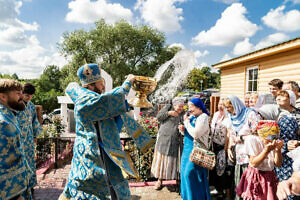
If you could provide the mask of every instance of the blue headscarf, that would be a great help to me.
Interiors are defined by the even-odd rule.
[[[189,101],[192,103],[197,107],[201,109],[203,113],[206,113],[209,117],[209,113],[206,108],[204,103],[203,102],[200,98],[194,98]]]
[[[243,125],[247,122],[248,116],[251,111],[252,111],[256,112],[251,108],[247,108],[244,104],[237,96],[233,95],[229,95],[228,98],[230,101],[234,109],[235,115],[228,113],[235,131],[238,132],[239,132]]]

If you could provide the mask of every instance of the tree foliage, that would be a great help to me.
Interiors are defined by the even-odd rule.
[[[194,68],[189,74],[185,84],[187,88],[191,89],[195,91],[199,91],[209,88],[220,88],[220,74],[214,72],[212,73],[210,68],[208,67],[203,67],[200,69]],[[202,79],[202,84],[201,82]]]
[[[44,111],[48,113],[52,111],[60,106],[58,103],[57,96],[65,95],[64,94],[64,90],[61,86],[61,83],[62,73],[58,67],[54,65],[49,65],[44,69],[43,74],[39,77],[41,78],[32,81],[32,84],[35,85],[36,89],[35,95],[33,97],[32,101],[37,105],[42,105]]]
[[[125,78],[126,75],[130,74],[149,76],[153,76],[160,65],[173,57],[178,50],[175,48],[169,48],[165,46],[165,39],[164,35],[156,30],[144,25],[138,26],[131,25],[124,21],[117,22],[113,25],[106,24],[104,20],[101,20],[95,23],[95,28],[89,31],[79,30],[69,33],[63,33],[63,41],[59,46],[60,50],[64,56],[73,58],[68,67],[68,69],[72,72],[68,79],[76,80],[76,72],[79,67],[84,64],[84,58],[89,63],[99,63],[104,70],[111,75],[114,81],[114,86],[120,85]]]

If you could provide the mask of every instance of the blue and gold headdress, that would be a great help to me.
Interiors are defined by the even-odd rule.
[[[82,86],[84,86],[98,81],[103,79],[103,77],[101,75],[101,71],[100,67],[96,64],[85,64],[78,69],[77,74],[81,82]]]

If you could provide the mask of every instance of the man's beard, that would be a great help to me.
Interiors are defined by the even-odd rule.
[[[95,86],[94,88],[94,92],[99,93],[97,94],[102,94],[102,91],[100,90]]]
[[[24,100],[14,101],[10,100],[12,99],[8,99],[7,104],[9,107],[17,111],[23,111],[25,109],[25,105],[23,101]]]

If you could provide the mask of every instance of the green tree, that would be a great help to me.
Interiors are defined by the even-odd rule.
[[[178,49],[165,47],[165,39],[164,35],[156,30],[144,25],[138,26],[133,26],[122,20],[112,25],[106,24],[104,20],[101,20],[95,23],[95,28],[89,31],[79,30],[69,33],[63,33],[63,42],[59,46],[61,52],[64,56],[73,58],[68,67],[73,68],[69,79],[75,80],[76,72],[79,67],[84,64],[84,58],[89,63],[98,62],[105,71],[111,75],[114,81],[114,85],[120,85],[125,78],[126,75],[131,73],[136,75],[153,76],[160,65],[169,60],[174,56]]]
[[[205,88],[220,88],[220,74],[215,72],[212,73],[211,70],[211,68],[206,66],[201,68],[201,72],[207,77],[207,85],[206,83]]]
[[[14,75],[13,73],[11,77],[16,80],[19,80],[19,78],[15,72]]]
[[[61,88],[61,83],[62,73],[58,67],[54,65],[49,65],[44,69],[43,73],[40,77],[39,79],[32,81],[32,83],[36,86],[36,90],[35,95],[34,95],[32,100],[35,104],[40,105],[42,105],[44,111],[48,113],[59,107],[58,101],[57,100],[57,96],[64,95],[63,91],[64,91],[62,87]]]
[[[201,87],[203,91],[203,89],[206,88],[207,81],[207,77],[206,76],[202,71],[202,70],[194,68],[188,75],[187,79],[186,80],[186,87],[195,91],[200,91]],[[202,84],[201,82],[202,79]]]
[[[51,89],[55,89],[55,91],[62,92],[63,90],[61,87],[61,85],[60,80],[62,76],[60,70],[57,66],[53,65],[49,65],[44,69],[43,73],[40,77],[39,81],[38,82],[39,89],[44,92],[47,92],[51,90]]]

